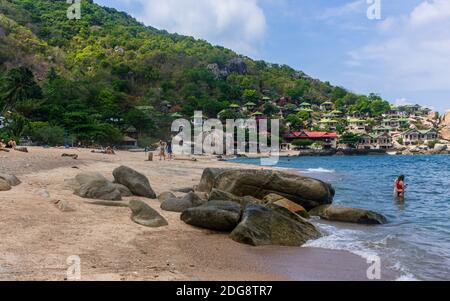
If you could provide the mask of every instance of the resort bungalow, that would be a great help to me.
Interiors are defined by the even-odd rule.
[[[339,110],[335,110],[330,113],[332,117],[337,118],[339,118],[343,116],[343,112]]]
[[[331,102],[324,102],[321,106],[321,110],[324,111],[332,111],[334,106],[335,105]]]
[[[257,106],[256,104],[252,102],[249,102],[244,105],[244,110],[249,112],[253,111],[256,107]]]
[[[332,131],[336,131],[338,123],[340,123],[336,120],[332,119],[323,119],[319,122],[321,130],[322,129],[328,129]]]
[[[300,104],[300,109],[311,109],[312,107],[312,105],[310,103],[306,102]]]
[[[387,149],[391,149],[394,147],[393,142],[393,137],[388,134],[385,133],[381,134],[366,134],[362,135],[358,144],[357,143],[357,148],[360,149],[374,150]]]
[[[405,118],[391,118],[389,119],[384,119],[381,123],[382,126],[385,127],[390,127],[396,130],[408,127],[409,123],[409,119]]]
[[[430,141],[433,141],[438,139],[438,134],[437,130],[433,128],[434,129],[424,130],[418,130],[412,129],[402,134],[402,138],[404,142],[405,145],[418,144],[426,143]]]
[[[126,149],[134,149],[138,148],[138,141],[135,139],[128,136],[124,136],[124,137],[121,144],[121,148]]]
[[[367,123],[367,121],[363,119],[353,118],[352,118],[348,120],[348,129],[350,132],[357,133],[366,133]]]
[[[291,143],[296,140],[302,140],[300,139],[315,141],[313,142],[318,142],[323,143],[323,147],[326,149],[336,148],[337,146],[337,141],[338,137],[337,133],[331,132],[320,132],[316,131],[312,132],[308,131],[303,131],[299,132],[291,132],[283,137],[287,141],[285,142]]]
[[[231,104],[229,107],[230,110],[237,112],[239,112],[241,108],[238,104]]]
[[[373,133],[378,134],[385,134],[383,133],[389,134],[394,131],[394,129],[390,127],[374,127],[372,130]]]

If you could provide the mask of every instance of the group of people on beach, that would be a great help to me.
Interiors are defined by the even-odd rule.
[[[11,139],[10,139],[6,144],[2,138],[0,141],[0,150],[3,150],[14,149],[18,146],[17,145],[15,141]]]
[[[172,142],[171,140],[166,142],[162,140],[160,140],[159,145],[159,161],[163,160],[165,161],[167,157],[168,159],[169,160],[173,160],[173,155]]]

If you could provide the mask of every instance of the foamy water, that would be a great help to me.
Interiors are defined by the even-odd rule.
[[[326,236],[318,240],[310,242],[307,246],[349,251],[362,257],[379,256],[385,265],[399,272],[399,281],[408,280],[450,280],[450,155],[441,156],[421,156],[409,157],[405,156],[349,157],[313,157],[281,158],[278,167],[296,169],[301,174],[330,182],[336,189],[335,204],[368,209],[384,214],[390,223],[382,226],[367,226],[324,222],[319,219],[312,220]],[[400,203],[393,198],[393,184],[396,177],[404,173],[409,184],[405,203]],[[257,159],[238,159],[240,163],[259,164]]]

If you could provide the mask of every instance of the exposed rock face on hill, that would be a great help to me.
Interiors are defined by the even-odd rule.
[[[441,126],[442,128],[441,133],[442,139],[449,140],[450,142],[450,111],[448,111],[444,116],[441,122]]]

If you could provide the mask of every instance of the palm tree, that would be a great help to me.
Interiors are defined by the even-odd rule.
[[[40,88],[35,81],[33,73],[27,68],[23,67],[18,67],[20,68],[11,69],[7,74],[2,86],[0,88],[0,115],[3,115],[5,112],[14,110],[17,103],[32,98],[39,98],[42,96]]]

